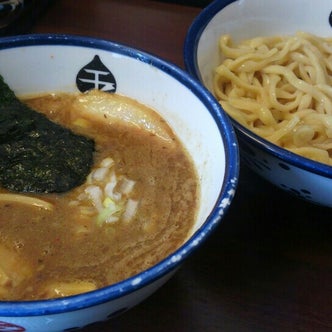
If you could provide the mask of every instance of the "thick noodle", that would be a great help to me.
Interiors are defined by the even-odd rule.
[[[332,38],[324,38],[303,32],[299,32],[292,36],[258,37],[233,45],[230,35],[221,35],[219,47],[224,61],[215,69],[213,87],[216,96],[227,113],[238,122],[252,131],[275,144],[305,157],[327,164],[332,165]]]

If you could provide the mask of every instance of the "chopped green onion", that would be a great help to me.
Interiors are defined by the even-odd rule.
[[[99,214],[97,218],[97,224],[100,225],[105,222],[108,223],[114,222],[118,220],[119,220],[124,209],[124,205],[123,202],[116,202],[109,197],[106,197],[103,202],[103,208]]]

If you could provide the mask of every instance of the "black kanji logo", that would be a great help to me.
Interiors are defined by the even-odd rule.
[[[98,55],[95,55],[92,61],[88,63],[88,64],[81,68],[77,75],[76,79],[76,83],[79,90],[83,92],[93,89],[97,89],[108,92],[116,92],[116,81],[113,75],[109,69],[103,64]]]

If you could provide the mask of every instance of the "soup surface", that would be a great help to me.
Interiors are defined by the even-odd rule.
[[[84,184],[64,194],[16,194],[0,188],[0,300],[30,300],[66,296],[99,288],[130,277],[160,261],[182,244],[193,226],[198,203],[198,179],[191,159],[163,119],[146,107],[126,97],[98,92],[85,96],[64,94],[44,95],[23,100],[31,107],[45,114],[52,120],[80,134],[93,138],[96,144],[93,170]],[[107,110],[107,104],[112,105],[111,110]],[[139,119],[134,117],[139,114]]]

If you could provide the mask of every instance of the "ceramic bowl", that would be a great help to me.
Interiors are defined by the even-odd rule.
[[[184,60],[187,71],[212,92],[212,84],[213,70],[221,61],[218,49],[218,40],[222,34],[230,34],[234,42],[260,36],[293,34],[301,30],[324,37],[332,36],[332,3],[328,0],[322,0],[318,2],[313,2],[309,0],[268,0],[263,2],[259,0],[240,0],[234,1],[225,0],[213,2],[208,6],[196,17],[187,33],[184,48]],[[264,178],[279,187],[301,198],[317,204],[332,207],[332,200],[330,194],[332,186],[332,167],[308,159],[287,151],[259,137],[232,119],[239,141],[241,159],[252,169]]]
[[[77,36],[59,35],[25,35],[0,39],[0,73],[17,95],[35,94],[58,91],[76,93],[91,88],[97,88],[131,97],[156,110],[166,119],[191,155],[197,170],[201,187],[201,200],[195,224],[189,237],[179,249],[154,266],[128,279],[98,290],[74,296],[50,300],[19,302],[0,302],[0,331],[60,331],[83,327],[94,322],[105,320],[125,311],[137,304],[152,293],[168,280],[187,257],[204,241],[223,218],[231,203],[237,187],[239,166],[238,144],[231,123],[211,94],[187,73],[175,66],[142,51],[112,42]],[[85,86],[79,76],[82,70],[89,73],[91,77],[84,77]],[[106,72],[113,74],[104,76],[101,72]]]

